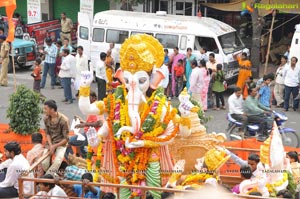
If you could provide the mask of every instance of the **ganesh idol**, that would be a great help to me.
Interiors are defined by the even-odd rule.
[[[172,107],[164,94],[164,89],[157,86],[163,78],[165,78],[160,68],[164,60],[164,50],[162,45],[152,36],[139,34],[132,36],[123,43],[120,50],[120,60],[121,64],[120,69],[116,71],[115,76],[122,82],[122,86],[118,87],[113,94],[108,94],[106,98],[102,101],[98,101],[91,104],[89,99],[90,89],[90,85],[93,79],[93,74],[90,70],[82,73],[80,90],[79,107],[82,113],[86,115],[91,114],[105,115],[106,120],[97,133],[99,138],[103,139],[103,146],[98,152],[104,156],[99,158],[98,163],[105,172],[101,175],[104,182],[121,184],[145,186],[160,187],[164,186],[168,180],[168,175],[174,166],[169,153],[168,146],[178,134],[188,135],[190,130],[187,119],[188,113],[199,111],[188,100],[185,105],[181,103],[181,109],[185,118],[180,118],[176,109]],[[120,198],[125,199],[134,197],[139,198],[141,194],[140,190],[120,189]],[[149,191],[153,198],[161,198],[160,193],[156,191]],[[104,187],[104,192],[111,191],[115,191]]]

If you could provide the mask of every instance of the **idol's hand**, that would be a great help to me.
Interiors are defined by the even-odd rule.
[[[129,142],[129,138],[128,137],[125,144],[126,148],[139,148],[144,146],[144,141],[140,140],[138,140],[133,142]]]
[[[81,72],[81,82],[80,86],[86,87],[90,86],[90,85],[92,82],[94,78],[93,73],[93,69],[92,65],[90,65],[90,69],[89,71],[85,71]]]

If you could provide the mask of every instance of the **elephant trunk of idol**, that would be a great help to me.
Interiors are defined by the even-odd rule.
[[[124,131],[128,131],[132,133],[137,133],[140,129],[141,123],[141,119],[139,113],[139,106],[142,101],[146,102],[146,99],[144,95],[140,89],[139,86],[137,82],[138,81],[137,78],[133,78],[130,82],[130,86],[127,94],[126,99],[128,102],[128,114],[130,119],[131,125],[132,126],[125,126],[119,129],[117,134],[120,135]]]

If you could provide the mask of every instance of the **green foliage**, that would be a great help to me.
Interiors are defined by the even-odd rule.
[[[10,120],[9,125],[10,127],[15,133],[23,135],[29,135],[39,130],[41,117],[42,109],[40,105],[41,100],[40,95],[29,89],[23,85],[19,85],[15,93],[10,96],[9,105],[7,112],[7,116]]]
[[[113,131],[115,135],[121,127],[121,126],[120,122],[114,122],[113,125]]]
[[[295,184],[293,176],[291,172],[287,171],[288,177],[288,183],[289,181],[287,188],[294,197],[296,193],[296,191],[297,185]]]
[[[142,130],[145,132],[151,132],[153,129],[156,122],[156,121],[150,113],[146,118],[142,126]]]

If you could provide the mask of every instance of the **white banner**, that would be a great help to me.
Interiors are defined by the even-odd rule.
[[[88,14],[90,16],[90,20],[92,21],[94,12],[94,0],[80,0],[80,12]]]
[[[34,23],[41,22],[41,4],[40,0],[27,0],[27,16],[28,24]]]

